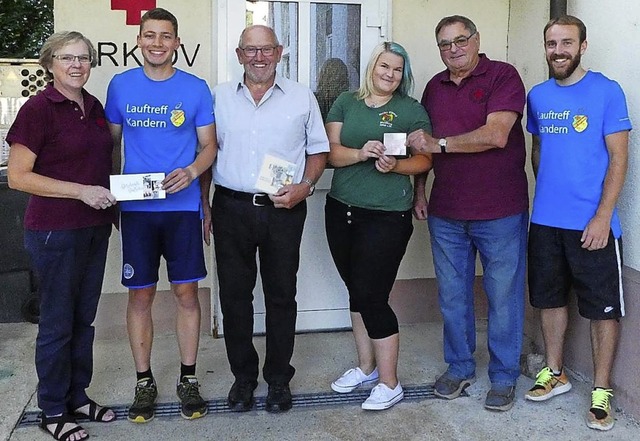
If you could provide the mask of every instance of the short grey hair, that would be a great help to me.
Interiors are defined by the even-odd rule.
[[[91,66],[92,68],[97,66],[97,52],[91,41],[81,33],[76,31],[62,31],[51,35],[45,42],[40,50],[39,63],[45,70],[47,75],[47,80],[51,80],[53,76],[51,72],[51,68],[53,64],[53,56],[58,50],[71,43],[82,41],[87,45],[91,59]]]
[[[243,47],[243,40],[247,32],[253,29],[258,28],[262,28],[267,30],[271,33],[275,46],[280,46],[280,44],[277,36],[273,28],[263,25],[252,25],[247,27],[241,32],[238,43],[238,47],[241,48]]]

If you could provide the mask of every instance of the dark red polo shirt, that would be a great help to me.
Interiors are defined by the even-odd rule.
[[[113,143],[105,118],[103,107],[96,98],[83,90],[85,116],[76,103],[66,98],[50,84],[43,92],[30,98],[21,108],[7,135],[7,142],[23,144],[37,155],[33,169],[35,173],[56,179],[90,185],[99,185],[109,189],[109,176],[111,172]],[[43,197],[32,195],[27,206],[24,224],[26,229],[39,230],[54,230],[71,229],[108,224],[112,222],[114,214],[113,210],[96,210],[79,200],[71,199]]]
[[[520,213],[528,209],[528,189],[525,171],[525,142],[521,121],[525,103],[525,89],[519,74],[512,65],[502,62],[489,60],[484,54],[480,54],[480,62],[473,72],[458,85],[450,80],[448,69],[436,75],[428,83],[423,94],[422,103],[431,118],[434,138],[442,138],[467,133],[484,125],[488,114],[499,111],[512,111],[518,113],[518,117],[511,131],[505,149],[497,148],[478,153],[433,154],[434,181],[429,202],[429,215],[459,220],[487,220],[501,218]]]

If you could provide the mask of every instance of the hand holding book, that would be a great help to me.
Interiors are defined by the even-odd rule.
[[[276,194],[280,188],[286,185],[293,183],[297,166],[293,163],[272,155],[266,154],[263,161],[255,186],[259,190],[268,194]]]

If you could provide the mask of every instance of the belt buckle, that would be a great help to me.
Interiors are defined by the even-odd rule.
[[[253,194],[252,201],[253,206],[262,207],[266,205],[262,203],[259,203],[257,200],[258,197],[262,197],[266,196],[265,194],[257,193],[255,194]]]

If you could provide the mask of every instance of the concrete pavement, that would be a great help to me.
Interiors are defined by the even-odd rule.
[[[590,384],[572,375],[573,390],[544,403],[528,402],[521,398],[532,383],[532,379],[521,377],[517,390],[517,401],[511,412],[499,413],[486,411],[482,406],[490,384],[486,374],[487,360],[485,321],[479,321],[477,360],[478,364],[478,381],[468,389],[469,396],[449,401],[437,399],[405,400],[389,410],[381,412],[365,412],[356,404],[295,408],[279,416],[256,410],[244,414],[212,413],[198,420],[188,422],[177,416],[159,416],[152,422],[140,425],[121,420],[109,424],[83,423],[93,439],[114,440],[316,440],[540,440],[568,441],[597,440],[640,440],[640,425],[618,412],[616,425],[611,432],[601,433],[587,428],[583,419],[589,405]],[[22,324],[0,324],[0,440],[22,441],[47,440],[53,439],[35,425],[15,427],[24,411],[37,411],[35,400],[36,381],[33,356],[36,325]],[[290,386],[294,394],[330,392],[329,384],[335,377],[354,365],[356,358],[350,332],[298,334],[293,364],[298,370]],[[125,407],[132,399],[135,378],[128,340],[121,338],[96,340],[94,380],[89,392],[91,397],[103,404]],[[440,322],[401,326],[400,381],[404,386],[430,384],[445,367],[442,357]],[[222,341],[205,335],[202,339],[198,363],[198,373],[204,399],[224,399],[232,382]],[[176,403],[175,382],[180,367],[175,335],[163,334],[155,336],[152,366],[158,385],[160,403]],[[261,379],[255,396],[266,396],[266,384]],[[260,354],[264,354],[264,338],[256,337],[256,345]]]

